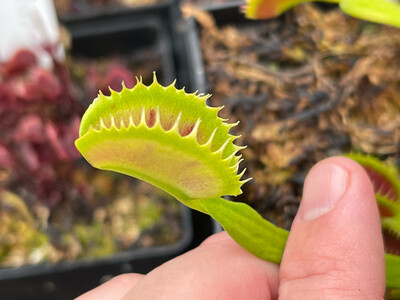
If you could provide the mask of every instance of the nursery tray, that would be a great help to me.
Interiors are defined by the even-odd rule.
[[[191,55],[183,45],[189,45],[187,31],[179,29],[183,24],[177,6],[163,3],[151,9],[146,9],[139,13],[135,11],[111,12],[104,16],[92,15],[87,17],[71,18],[65,19],[64,24],[70,32],[72,37],[72,57],[95,59],[108,55],[117,54],[135,58],[135,54],[142,53],[144,49],[151,49],[156,54],[153,58],[160,62],[160,69],[156,70],[162,84],[170,84],[174,78],[178,79],[178,87],[186,86],[187,90],[195,90],[199,87],[192,80],[194,70],[186,63],[193,60]],[[212,221],[209,217],[181,206],[181,223],[183,234],[178,242],[171,245],[134,249],[117,253],[111,257],[101,258],[90,258],[52,264],[41,264],[16,268],[0,269],[0,299],[71,299],[118,274],[130,272],[146,273],[168,260],[196,246],[207,237],[214,232]],[[147,70],[149,74],[141,74],[145,80],[151,80],[153,70]],[[84,104],[89,105],[90,101]]]
[[[176,0],[158,0],[150,1],[150,3],[146,3],[146,1],[138,1],[134,4],[128,5],[121,3],[117,3],[120,1],[110,1],[110,3],[103,3],[93,4],[88,0],[56,0],[59,2],[63,1],[68,2],[65,6],[60,5],[56,5],[58,15],[63,21],[68,20],[75,19],[84,19],[88,17],[103,15],[108,14],[117,14],[129,11],[129,13],[135,12],[144,13],[158,9],[163,9],[170,6]]]

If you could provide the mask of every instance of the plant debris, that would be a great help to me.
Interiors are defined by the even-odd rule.
[[[250,204],[266,218],[289,230],[300,201],[304,179],[309,169],[318,161],[331,155],[339,155],[353,151],[372,154],[399,164],[400,123],[400,29],[365,22],[344,15],[341,11],[312,4],[303,4],[293,9],[280,18],[267,21],[245,21],[241,23],[218,26],[212,16],[191,6],[183,6],[185,15],[194,15],[200,25],[201,41],[209,92],[213,95],[210,99],[212,106],[226,106],[220,113],[231,122],[241,121],[234,132],[243,136],[238,143],[249,146],[242,152],[244,157],[243,167],[247,168],[247,174],[255,179],[244,185],[244,193],[236,199]]]

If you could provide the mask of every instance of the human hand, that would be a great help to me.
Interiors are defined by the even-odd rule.
[[[349,159],[342,157],[333,157],[320,162],[312,168],[305,181],[302,201],[297,215],[293,223],[280,266],[257,258],[239,246],[225,233],[217,234],[209,238],[197,248],[174,259],[157,268],[146,275],[130,274],[121,275],[77,298],[76,300],[165,299],[277,299],[279,294],[279,299],[382,299],[385,291],[384,252],[379,215],[372,186],[367,175],[359,165]]]

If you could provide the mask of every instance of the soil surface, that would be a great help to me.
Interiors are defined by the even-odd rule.
[[[241,121],[234,129],[234,133],[243,137],[237,143],[249,146],[242,152],[244,159],[241,168],[248,168],[245,176],[254,178],[243,187],[244,193],[235,199],[248,203],[259,211],[264,217],[289,230],[301,199],[302,187],[307,172],[315,163],[329,156],[346,154],[351,151],[372,154],[399,166],[400,120],[400,29],[364,22],[345,15],[334,6],[322,7],[311,4],[304,4],[294,8],[278,19],[263,21],[247,21],[221,24],[210,15],[192,6],[183,6],[184,15],[194,15],[199,24],[202,49],[211,106],[226,106],[219,114],[232,122]]]

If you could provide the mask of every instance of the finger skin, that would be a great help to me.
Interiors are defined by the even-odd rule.
[[[345,169],[348,173],[348,184],[347,189],[335,207],[329,212],[313,220],[304,220],[297,215],[293,223],[280,268],[280,284],[279,293],[280,299],[383,299],[385,287],[384,262],[384,252],[378,211],[372,187],[368,177],[360,165],[344,157],[335,157],[323,161],[318,164],[334,163]],[[306,184],[313,183],[306,180]]]
[[[276,299],[278,288],[278,266],[260,259],[254,256],[236,244],[224,231],[207,240],[199,247],[181,256],[166,263],[148,274],[144,279],[139,281],[123,299],[125,300],[132,299],[203,299],[241,299],[245,300],[252,299]]]
[[[125,274],[117,276],[96,288],[76,298],[76,300],[119,300],[140,280],[144,277],[144,275],[132,273],[133,274]]]

